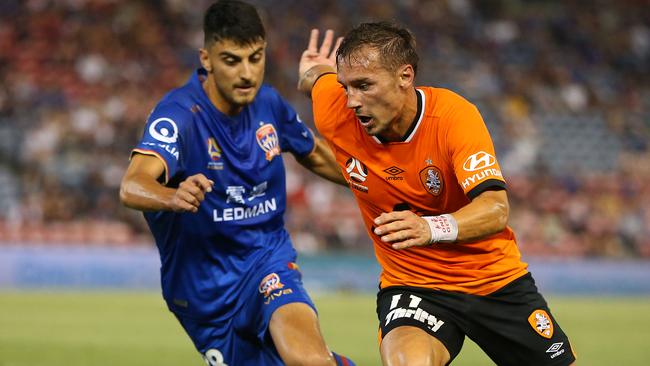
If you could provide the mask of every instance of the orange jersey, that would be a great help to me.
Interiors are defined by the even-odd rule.
[[[313,105],[316,127],[328,142],[351,187],[360,208],[367,231],[373,241],[376,256],[382,268],[380,287],[397,286],[412,286],[482,295],[489,294],[515,279],[527,273],[527,264],[522,262],[512,229],[508,227],[498,234],[472,242],[441,244],[397,250],[373,233],[373,220],[382,213],[406,209],[416,212],[420,216],[437,215],[455,212],[486,189],[505,188],[505,182],[500,170],[489,133],[476,107],[458,95],[446,89],[423,87],[415,89],[418,96],[418,114],[411,129],[403,141],[386,143],[366,133],[352,110],[346,107],[346,94],[333,73],[320,77],[312,91]]]

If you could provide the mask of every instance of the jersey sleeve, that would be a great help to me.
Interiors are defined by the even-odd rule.
[[[307,126],[303,123],[300,117],[290,104],[288,104],[278,93],[277,97],[279,101],[281,111],[280,132],[280,144],[282,151],[287,151],[292,153],[297,157],[303,157],[309,154],[314,148],[314,136]]]
[[[341,84],[337,82],[336,74],[332,73],[328,73],[323,75],[316,81],[312,90],[312,103],[314,118],[314,122],[319,133],[327,140],[331,141],[335,131],[337,122],[345,113],[352,113],[352,111],[346,107],[347,104],[345,92]]]
[[[191,113],[177,104],[172,103],[160,104],[152,111],[147,120],[144,130],[142,138],[133,150],[131,156],[136,153],[155,156],[161,160],[165,166],[165,184],[180,171],[184,170],[184,165],[181,160],[184,148],[184,141],[188,141],[188,136],[189,126],[192,120]]]
[[[492,141],[486,126],[477,108],[463,99],[450,108],[449,117],[450,124],[447,137],[455,174],[460,185],[467,196],[472,199],[487,190],[494,190],[505,189],[506,185],[496,158]]]

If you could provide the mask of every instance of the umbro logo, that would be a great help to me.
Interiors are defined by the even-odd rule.
[[[558,350],[562,348],[563,344],[563,342],[557,342],[559,343],[554,343],[548,348],[546,352],[549,353],[553,353],[558,351]]]
[[[382,171],[390,175],[385,177],[386,180],[391,181],[404,180],[404,177],[400,176],[398,176],[406,171],[396,166],[392,166]]]

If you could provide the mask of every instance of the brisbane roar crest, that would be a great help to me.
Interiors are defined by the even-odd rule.
[[[274,156],[279,156],[281,152],[278,135],[273,125],[268,123],[260,125],[256,132],[256,139],[258,144],[266,154],[266,160],[271,161]]]
[[[439,196],[444,188],[444,183],[442,178],[442,174],[439,168],[434,166],[430,165],[421,170],[419,174],[421,182],[427,191],[434,196]]]
[[[530,314],[528,321],[532,328],[540,335],[545,338],[550,339],[553,335],[554,328],[551,318],[545,310],[537,309]]]

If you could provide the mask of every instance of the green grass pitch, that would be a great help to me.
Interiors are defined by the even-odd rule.
[[[124,366],[205,365],[157,293],[102,292],[0,292],[0,366],[29,366],[34,365],[63,366]],[[552,310],[570,336],[579,356],[579,364],[592,366],[607,365],[650,366],[650,298],[549,297]],[[376,339],[376,323],[373,295],[325,294],[314,297],[320,313],[324,335],[331,348],[354,359],[358,365],[380,365]],[[494,364],[471,342],[467,339],[463,350],[453,366],[480,366]]]

